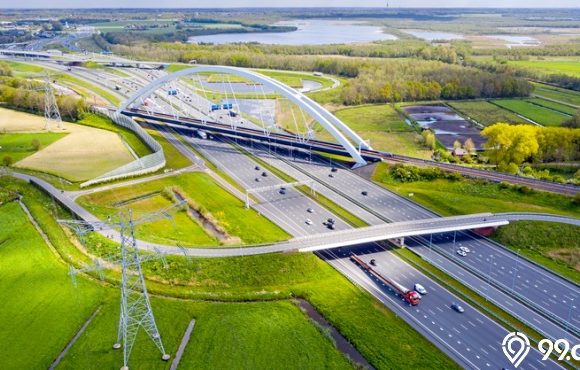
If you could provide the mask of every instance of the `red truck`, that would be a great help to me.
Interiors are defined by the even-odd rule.
[[[353,254],[350,258],[352,261],[366,270],[381,281],[391,287],[397,292],[404,298],[406,302],[413,306],[419,305],[420,300],[420,296],[416,291],[412,290],[406,288],[400,284],[392,280],[387,279],[369,265],[355,255]]]

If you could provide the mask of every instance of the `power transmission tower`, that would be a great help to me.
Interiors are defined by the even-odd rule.
[[[135,225],[161,219],[172,219],[172,213],[183,207],[183,202],[160,211],[137,220],[133,219],[131,211],[126,215],[119,213],[119,220],[115,222],[91,222],[75,220],[59,220],[59,223],[66,225],[73,229],[84,244],[84,235],[95,231],[104,232],[117,238],[121,243],[120,248],[121,256],[120,260],[108,262],[112,264],[121,265],[122,272],[120,312],[117,340],[113,346],[114,350],[123,347],[123,366],[120,370],[128,370],[128,363],[131,352],[140,328],[143,328],[162,354],[162,358],[165,362],[170,359],[170,355],[166,353],[154,316],[141,267],[141,262],[156,259],[162,259],[165,267],[166,263],[163,255],[156,250],[157,254],[148,255],[143,257],[139,255],[135,233]],[[78,270],[71,267],[70,274],[76,286],[76,274],[82,272],[97,271],[102,279],[103,264],[98,260],[94,260],[94,266],[89,266]]]
[[[45,125],[44,130],[50,131],[52,124],[56,123],[58,128],[62,130],[62,121],[59,109],[51,86],[49,73],[47,72],[44,77],[45,79],[44,86],[45,108]]]

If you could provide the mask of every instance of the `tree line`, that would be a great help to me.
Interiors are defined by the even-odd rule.
[[[45,98],[43,90],[44,86],[39,82],[16,77],[12,77],[12,73],[9,67],[6,63],[0,62],[0,103],[12,108],[35,113],[43,114],[45,109]],[[56,100],[62,117],[74,121],[80,118],[85,111],[86,107],[84,100],[68,95],[61,95],[56,97]]]

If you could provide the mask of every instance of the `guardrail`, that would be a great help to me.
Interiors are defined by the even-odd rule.
[[[131,177],[139,176],[155,172],[166,166],[166,160],[162,146],[148,133],[132,119],[128,117],[106,109],[96,107],[92,109],[95,113],[103,115],[109,118],[116,124],[132,131],[149,146],[154,153],[148,155],[138,159],[88,181],[82,183],[80,186],[82,188],[96,184]]]

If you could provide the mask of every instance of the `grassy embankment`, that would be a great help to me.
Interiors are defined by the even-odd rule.
[[[460,181],[454,181],[439,179],[433,181],[401,182],[393,178],[387,170],[387,165],[380,163],[372,179],[406,197],[412,192],[413,200],[445,216],[484,212],[532,212],[553,213],[580,217],[580,207],[574,203],[572,198],[556,194],[533,191],[526,194],[515,188],[473,180],[464,179]],[[514,222],[499,229],[492,238],[531,259],[575,281],[580,282],[579,262],[580,258],[580,241],[578,227],[570,225],[531,221],[529,222]]]
[[[43,133],[8,133],[4,134],[0,133],[0,161],[7,156],[11,158],[14,163],[29,156],[30,155],[38,151],[33,144],[33,140],[38,140],[39,145],[38,150],[41,150],[49,145],[67,135],[64,133],[52,133],[45,132]]]
[[[195,258],[187,261],[180,257],[168,257],[169,268],[165,271],[159,262],[149,262],[144,265],[150,291],[155,294],[172,295],[177,297],[231,301],[241,299],[247,300],[286,299],[292,296],[305,297],[336,327],[344,334],[377,369],[389,369],[398,367],[448,369],[457,367],[447,357],[395,315],[378,303],[373,298],[350,283],[328,265],[311,254],[274,254],[269,255],[219,259],[205,259]],[[260,368],[261,364],[275,363],[292,369],[307,360],[309,364],[329,363],[341,368],[344,360],[336,355],[325,338],[306,326],[304,316],[284,302],[276,303],[234,304],[181,301],[154,298],[152,302],[167,351],[173,354],[187,323],[192,317],[197,320],[196,328],[182,361],[182,366],[204,366],[220,356],[224,368],[236,367],[242,357],[249,368]],[[120,352],[110,351],[111,342],[115,340],[118,303],[114,300],[107,304],[63,362],[63,368],[80,367],[89,368],[96,363],[101,368],[111,368],[120,364]],[[20,181],[0,178],[0,186],[10,190],[20,190],[24,195],[24,200],[63,258],[71,264],[86,260],[70,242],[51,215],[52,202],[36,189]],[[137,368],[165,368],[158,355],[141,335],[133,354],[131,365]],[[34,367],[48,368],[48,360],[40,361],[37,347],[17,347],[25,355],[34,350],[35,356],[26,357]],[[10,316],[19,336],[32,317]],[[53,325],[61,325],[63,321],[50,319],[42,322],[44,331],[50,333]],[[107,280],[118,285],[118,272],[107,272]],[[66,280],[66,270],[63,265],[59,271],[45,263],[50,271],[61,274]],[[210,346],[217,339],[228,348],[227,354],[218,346]],[[38,282],[34,269],[27,277]],[[290,353],[282,349],[278,345],[296,349]],[[422,356],[415,356],[417,347],[422,347]],[[28,282],[25,288],[34,290],[34,284]],[[12,331],[1,337],[11,340]],[[269,341],[266,351],[261,337]],[[5,300],[4,310],[11,304],[11,300]],[[217,332],[221,334],[209,339],[210,333]],[[13,310],[18,313],[22,307],[14,305]],[[269,324],[270,317],[280,325]],[[19,233],[27,239],[31,233]],[[2,279],[10,287],[13,281]],[[389,338],[389,346],[384,346],[385,338]],[[221,322],[228,322],[227,331]],[[85,308],[77,304],[76,311]],[[66,333],[65,343],[72,333]],[[15,364],[15,368],[29,365]],[[270,350],[272,345],[280,350]],[[0,255],[6,251],[0,248]],[[57,317],[69,317],[65,314]]]

